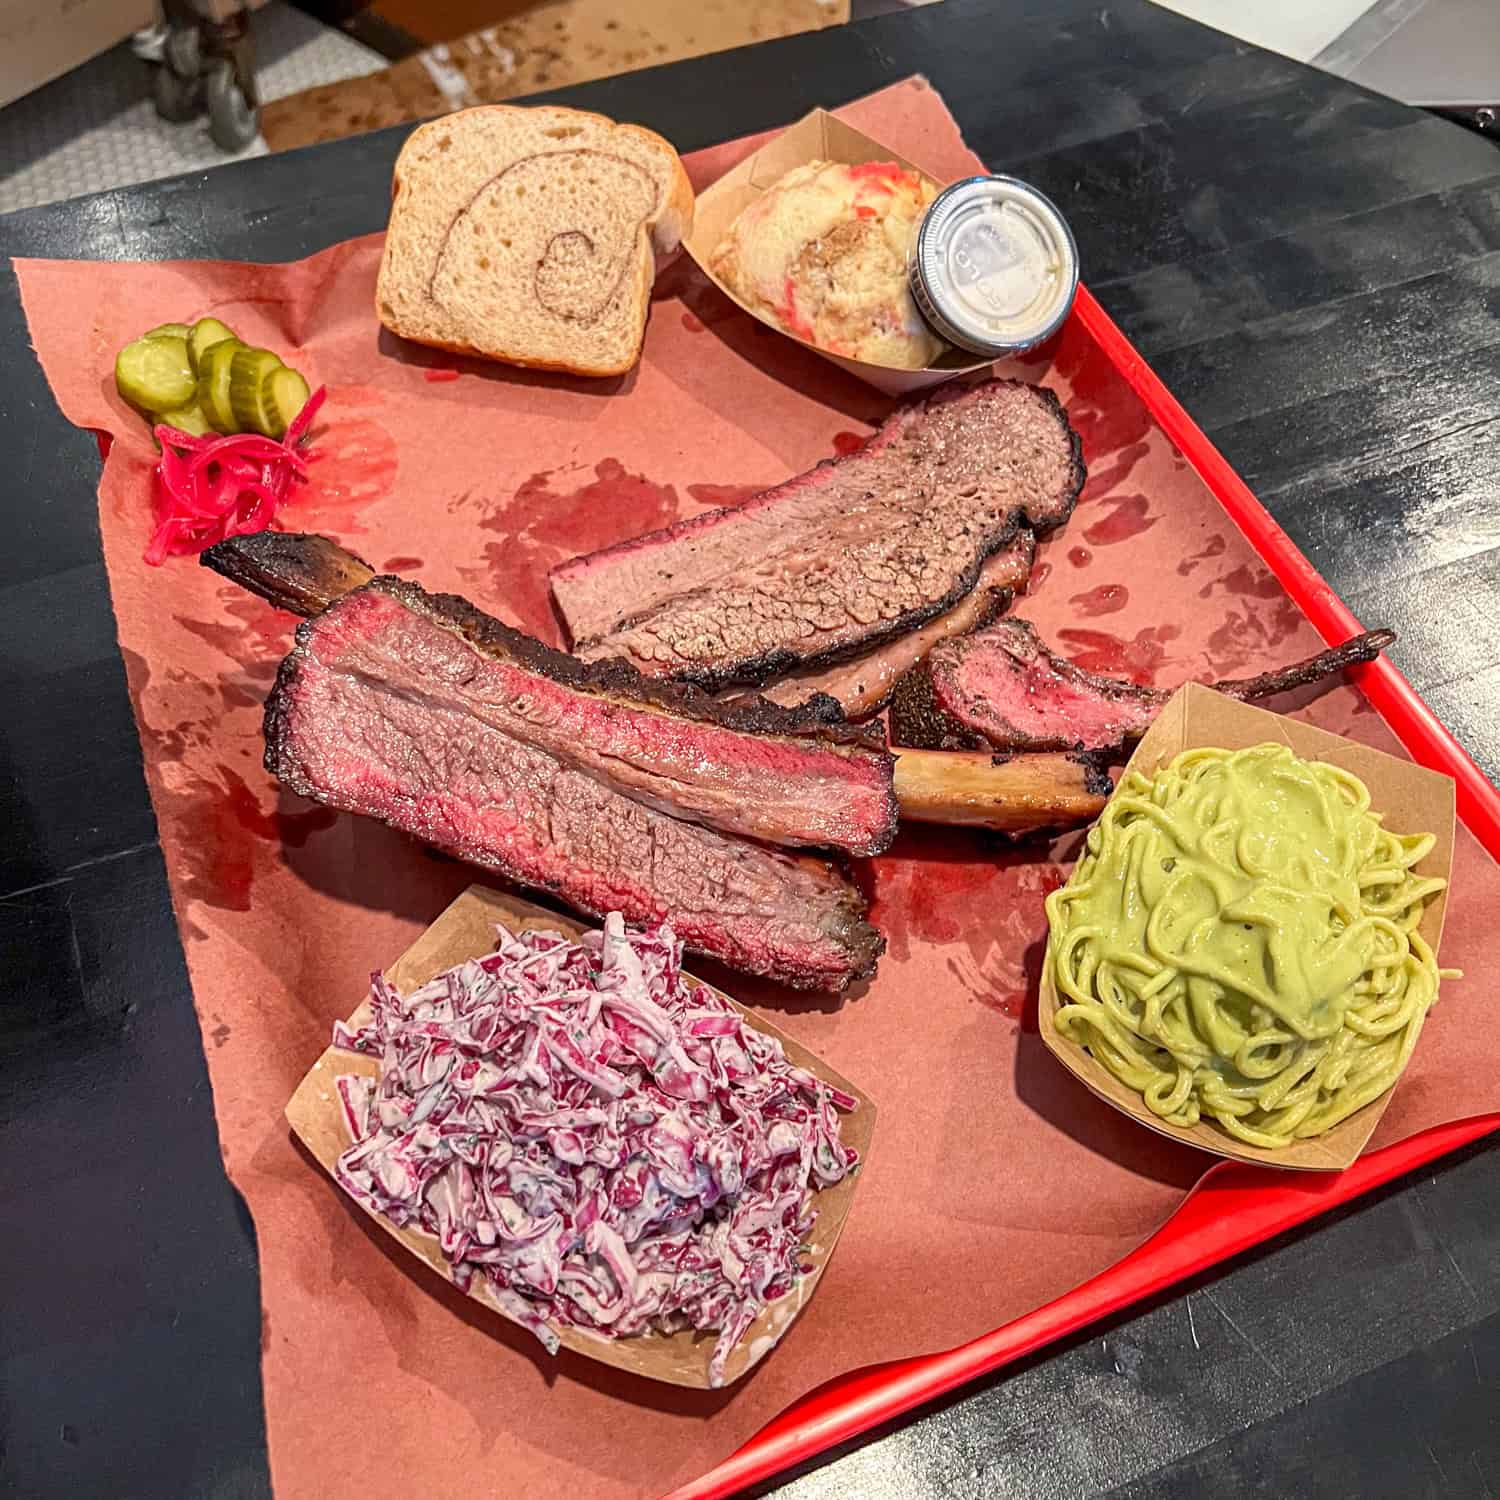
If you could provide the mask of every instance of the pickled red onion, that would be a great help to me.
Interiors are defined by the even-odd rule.
[[[156,469],[157,524],[143,556],[148,565],[160,566],[168,556],[193,555],[228,537],[260,531],[273,525],[279,508],[289,500],[294,482],[307,478],[306,462],[316,455],[298,449],[326,396],[326,388],[320,386],[309,398],[279,441],[256,433],[196,436],[162,423],[154,429],[162,453]]]

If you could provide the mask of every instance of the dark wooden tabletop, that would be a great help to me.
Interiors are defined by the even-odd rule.
[[[1130,0],[952,0],[946,4],[572,90],[567,100],[656,127],[684,150],[763,128],[921,71],[941,90],[981,159],[1037,183],[1066,208],[1088,282],[1176,394],[1357,613],[1402,632],[1394,658],[1493,778],[1500,753],[1500,151],[1478,136]],[[258,1370],[260,1311],[254,1227],[222,1173],[205,1068],[115,637],[95,518],[96,449],[58,414],[34,360],[9,265],[0,266],[0,496],[0,669],[8,688],[0,748],[0,1494],[249,1498],[269,1492]],[[1087,1333],[775,1489],[790,1497],[1445,1497],[1500,1494],[1500,1146],[1478,1146],[1146,1308]],[[397,130],[0,218],[0,255],[288,259],[383,225],[390,167],[403,135]],[[508,1495],[497,1473],[475,1493]]]

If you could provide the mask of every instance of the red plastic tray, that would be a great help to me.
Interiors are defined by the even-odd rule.
[[[1123,1260],[1070,1292],[968,1344],[937,1354],[872,1367],[838,1378],[801,1399],[711,1472],[675,1491],[668,1500],[713,1500],[765,1479],[1086,1326],[1500,1128],[1500,1112],[1440,1126],[1363,1157],[1339,1174],[1289,1174],[1227,1162],[1212,1168],[1163,1228]],[[1074,313],[1146,405],[1163,431],[1189,461],[1291,596],[1329,644],[1341,642],[1363,627],[1231,468],[1087,290],[1080,287]],[[1458,815],[1493,857],[1500,859],[1500,795],[1392,663],[1383,657],[1358,671],[1358,686],[1417,762],[1455,778]]]

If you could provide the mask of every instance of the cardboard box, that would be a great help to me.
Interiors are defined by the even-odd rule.
[[[516,898],[473,885],[450,906],[385,973],[392,984],[405,994],[456,963],[494,951],[496,925],[502,923],[514,931],[549,930],[577,938],[583,925]],[[857,1172],[815,1196],[817,1214],[807,1258],[813,1268],[788,1295],[765,1308],[730,1353],[724,1385],[734,1384],[759,1362],[788,1331],[812,1295],[828,1263],[848,1215],[860,1177]],[[556,1326],[562,1346],[582,1356],[651,1379],[686,1387],[709,1389],[708,1365],[718,1335],[712,1333],[649,1334],[611,1342],[580,1330]],[[343,1073],[379,1074],[379,1060],[328,1048],[309,1071],[286,1106],[285,1115],[295,1133],[331,1176],[339,1155],[350,1143],[333,1080]],[[843,1138],[867,1160],[876,1117],[875,1104],[853,1083],[836,1073],[765,1019],[732,1001],[754,1028],[781,1041],[790,1060],[859,1100],[857,1109],[841,1117]],[[434,1271],[451,1281],[450,1269],[435,1238],[415,1228],[400,1229],[380,1214],[366,1210],[377,1224]],[[469,1295],[509,1322],[508,1316],[491,1295],[484,1277],[474,1277]],[[348,1019],[355,1029],[370,1020],[368,999]]]
[[[1383,815],[1386,827],[1402,833],[1430,832],[1436,836],[1435,846],[1416,868],[1420,874],[1450,878],[1455,834],[1455,787],[1449,777],[1287,717],[1232,700],[1202,685],[1189,684],[1174,694],[1133,753],[1126,768],[1150,776],[1185,749],[1208,746],[1234,750],[1274,741],[1286,744],[1301,758],[1328,762],[1358,776],[1370,790],[1372,808]],[[1166,1123],[1146,1107],[1140,1095],[1118,1079],[1078,1043],[1059,1034],[1054,1019],[1060,1002],[1047,964],[1040,987],[1039,1021],[1043,1041],[1052,1054],[1096,1095],[1155,1132],[1222,1157],[1264,1165],[1304,1170],[1337,1170],[1349,1166],[1366,1146],[1393,1094],[1392,1088],[1324,1134],[1271,1151],[1238,1141],[1210,1120],[1186,1130]],[[1446,888],[1428,903],[1418,930],[1437,953],[1449,894]]]
[[[780,325],[745,304],[710,268],[709,258],[741,212],[791,170],[815,159],[852,164],[892,160],[942,186],[948,185],[943,177],[908,159],[820,108],[764,145],[698,196],[692,232],[683,247],[716,286],[752,316],[889,395],[904,395],[932,387],[960,375],[987,369],[994,362],[951,348],[931,366],[915,371],[849,358],[822,349],[785,331]]]
[[[0,0],[0,107],[98,55],[156,20],[157,7],[152,0],[66,0],[58,7],[39,0]]]

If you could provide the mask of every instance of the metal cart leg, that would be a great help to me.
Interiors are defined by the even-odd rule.
[[[171,122],[186,122],[207,113],[211,138],[223,151],[234,153],[249,145],[258,132],[258,102],[254,73],[254,46],[245,6],[229,8],[215,0],[207,0],[205,15],[194,0],[165,0],[163,28],[139,39],[137,50],[155,63],[152,91],[158,115]]]
[[[248,145],[258,133],[258,103],[254,75],[254,45],[246,13],[240,10],[227,22],[205,22],[210,60],[204,74],[206,99],[211,137],[222,150],[235,153]]]

